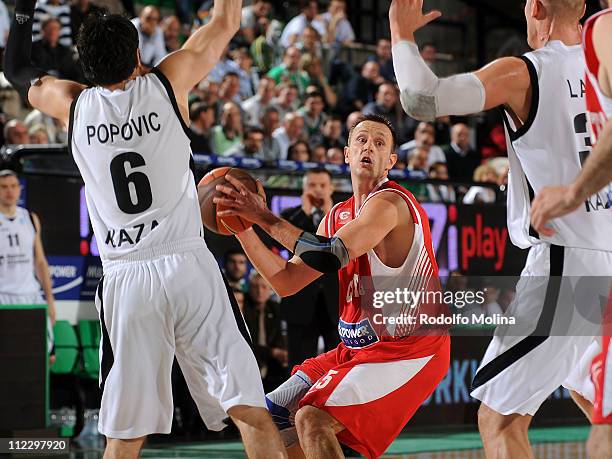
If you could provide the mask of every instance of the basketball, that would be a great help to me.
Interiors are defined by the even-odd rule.
[[[227,210],[226,206],[215,204],[212,198],[223,195],[215,189],[217,185],[222,184],[232,187],[232,185],[224,178],[228,175],[239,180],[252,192],[257,192],[257,184],[255,179],[247,172],[240,169],[228,167],[221,167],[213,170],[206,174],[198,184],[198,195],[202,219],[204,226],[208,229],[218,234],[225,235],[232,235],[244,231],[252,226],[252,222],[238,216],[234,216],[221,218],[217,216],[218,211]]]

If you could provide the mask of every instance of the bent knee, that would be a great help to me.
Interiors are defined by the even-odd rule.
[[[272,423],[271,420],[270,415],[267,409],[262,407],[256,407],[244,405],[238,405],[229,409],[228,413],[235,422],[239,422],[255,428],[261,428]]]
[[[299,432],[314,432],[332,429],[336,430],[340,425],[330,414],[314,406],[306,405],[298,410],[295,417],[295,425]]]
[[[481,434],[488,436],[522,434],[526,434],[531,420],[531,416],[515,414],[505,415],[498,412],[483,403],[479,406],[478,415],[478,424]]]

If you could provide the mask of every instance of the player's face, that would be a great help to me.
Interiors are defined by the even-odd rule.
[[[349,166],[352,174],[358,177],[373,179],[378,179],[384,177],[389,169],[391,169],[397,160],[397,156],[393,151],[393,137],[389,128],[383,124],[375,121],[366,120],[360,123],[355,127],[349,140],[349,145],[345,149],[345,161]]]
[[[2,206],[9,207],[15,206],[19,200],[21,191],[21,187],[19,182],[17,178],[13,176],[8,176],[0,178],[0,203]]]

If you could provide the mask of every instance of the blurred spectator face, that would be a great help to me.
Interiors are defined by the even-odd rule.
[[[313,27],[309,26],[304,29],[304,30],[301,36],[301,41],[305,49],[310,50],[314,49],[319,41],[319,35],[317,31]]]
[[[308,59],[306,63],[302,60],[301,62],[302,68],[310,77],[310,78],[314,80],[318,79],[323,76],[322,65],[321,60],[315,57],[311,57],[313,58]],[[313,86],[314,92],[318,92],[318,88],[315,86]],[[307,93],[309,92],[310,86],[307,89]]]
[[[377,94],[377,103],[387,109],[391,109],[396,105],[397,99],[397,93],[394,86],[390,84],[382,84],[379,88]]]
[[[181,27],[180,22],[176,16],[173,15],[168,17],[163,20],[162,27],[164,35],[166,42],[172,42],[177,41],[180,35]]]
[[[43,128],[38,128],[34,130],[29,134],[29,139],[31,144],[38,144],[36,145],[49,144],[49,142],[50,144],[48,135],[45,129]]]
[[[460,123],[453,126],[451,130],[451,141],[459,146],[462,150],[466,150],[469,148],[470,132],[469,127],[462,123]]]
[[[494,168],[488,165],[482,165],[477,167],[474,173],[474,178],[473,176],[475,182],[484,183],[493,183],[497,184],[498,180],[498,176]]]
[[[258,17],[264,17],[268,15],[270,13],[271,9],[271,2],[267,1],[258,0],[253,3],[252,8],[253,13]]]
[[[209,107],[206,111],[204,111],[200,114],[200,118],[202,122],[202,125],[204,129],[210,129],[215,123],[215,111],[213,107]]]
[[[225,267],[225,272],[227,276],[231,281],[236,282],[240,280],[247,274],[248,269],[247,262],[247,256],[241,253],[236,253],[228,256]]]
[[[263,77],[259,83],[258,90],[258,94],[263,101],[270,101],[274,97],[275,85],[274,80],[268,77]]]
[[[302,116],[298,114],[294,113],[290,113],[286,115],[284,125],[287,134],[289,138],[293,139],[298,138],[301,134],[304,128],[304,120]]]
[[[249,52],[245,49],[239,49],[234,55],[234,60],[243,71],[249,72],[253,64],[253,60]]]
[[[223,107],[221,118],[221,124],[226,128],[231,130],[238,131],[241,129],[241,117],[240,110],[236,104],[232,103],[226,103]]]
[[[307,21],[311,21],[317,16],[318,12],[318,9],[317,2],[315,1],[309,1],[303,9],[302,12],[306,17]]]
[[[429,177],[435,179],[444,180],[448,180],[449,178],[447,165],[443,163],[436,163],[430,168]]]
[[[341,0],[332,0],[330,3],[328,10],[332,15],[332,16],[338,14],[345,13],[346,7],[346,5],[345,1]]]
[[[369,61],[364,64],[361,75],[365,78],[371,81],[374,81],[378,79],[380,75],[380,68],[378,63],[374,61]]]
[[[435,62],[436,58],[437,50],[435,46],[431,44],[425,44],[421,50],[421,55],[424,60],[430,65]]]
[[[331,148],[327,151],[327,155],[326,155],[328,163],[333,164],[342,165],[344,162],[344,154],[342,149],[338,148]]]
[[[42,39],[46,42],[52,47],[56,47],[59,41],[61,26],[59,20],[52,18],[44,22],[42,29]]]
[[[328,119],[324,125],[323,129],[323,133],[325,137],[330,138],[328,139],[336,140],[340,138],[342,134],[342,123],[340,120],[331,118],[333,119]]]
[[[7,176],[3,177],[0,177],[0,205],[7,207],[12,207],[16,205],[19,200],[21,191],[21,186],[19,181],[17,177],[13,176]]]
[[[293,145],[289,159],[294,161],[298,161],[305,162],[310,160],[310,154],[309,149],[307,144],[303,142],[298,142]]]
[[[333,186],[329,174],[318,172],[307,173],[304,177],[303,186],[303,192],[302,196],[309,195],[322,202],[331,198],[333,191]]]
[[[347,118],[346,125],[347,131],[349,131],[362,116],[362,112],[358,111],[357,111],[350,113]]]
[[[386,61],[392,59],[392,49],[391,42],[386,39],[380,39],[377,44],[376,53],[377,57],[381,60]]]
[[[272,292],[270,288],[264,279],[258,274],[253,276],[252,276],[249,282],[249,295],[251,299],[254,303],[258,305],[262,305],[266,303],[270,299]]]
[[[409,168],[413,169],[427,170],[429,152],[424,148],[416,147],[418,148],[413,149],[410,155],[409,162],[408,164]]]
[[[280,114],[276,111],[269,111],[264,114],[261,119],[262,127],[265,133],[269,136],[275,130],[280,127]]]
[[[435,141],[435,132],[433,126],[425,122],[421,122],[417,127],[414,138],[417,146],[422,147],[429,147],[433,145]]]
[[[247,152],[255,154],[263,149],[264,134],[260,132],[249,132],[244,140],[244,145]]]
[[[160,12],[154,7],[149,5],[145,7],[142,11],[140,15],[141,29],[144,34],[148,36],[152,35],[155,31],[160,21]]]
[[[309,96],[305,102],[305,107],[309,116],[313,118],[317,118],[322,112],[324,108],[324,102],[320,96]]]
[[[29,143],[29,138],[27,129],[24,123],[18,120],[12,120],[7,123],[5,130],[6,133],[5,138],[6,144],[10,145],[27,144]]]
[[[311,155],[310,160],[314,162],[324,163],[327,162],[326,153],[325,147],[322,145],[317,145],[312,151]]]
[[[240,84],[238,76],[233,74],[229,74],[224,77],[219,89],[219,93],[223,99],[230,100],[236,97],[240,90]]]
[[[235,298],[240,311],[244,314],[244,303],[245,297],[244,292],[234,289],[233,292]]]
[[[301,56],[301,53],[298,48],[294,46],[290,46],[286,51],[284,56],[283,61],[288,70],[294,72],[298,70]]]

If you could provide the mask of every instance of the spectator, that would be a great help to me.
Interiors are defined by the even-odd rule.
[[[90,0],[77,0],[71,5],[70,15],[72,42],[76,43],[79,30],[81,25],[87,16],[91,14],[99,14],[104,10],[97,5],[92,4]]]
[[[260,120],[261,115],[267,108],[271,106],[274,96],[275,85],[274,80],[268,77],[263,77],[259,82],[257,93],[252,97],[244,101],[241,105],[246,117],[246,123],[253,126],[261,127]]]
[[[57,18],[52,17],[45,20],[42,25],[42,39],[32,44],[31,56],[32,62],[35,66],[48,73],[59,78],[80,81],[82,78],[80,67],[75,60],[71,49],[60,44],[59,41],[61,25]]]
[[[346,146],[346,142],[342,135],[342,119],[338,116],[332,116],[327,119],[324,124],[322,132],[323,134],[323,140],[322,144],[326,149],[333,148],[338,148],[342,149]]]
[[[45,128],[49,139],[51,143],[67,143],[67,132],[66,127],[59,121],[57,119],[44,114],[38,110],[33,110],[25,117],[24,122],[28,129],[29,129],[37,125],[43,125]]]
[[[287,160],[305,162],[310,161],[311,157],[311,153],[310,148],[307,142],[301,140],[294,143],[289,147]]]
[[[0,48],[4,49],[6,45],[6,39],[7,41],[10,25],[10,20],[8,10],[4,2],[0,0]]]
[[[262,129],[255,127],[250,127],[245,132],[243,141],[226,152],[226,156],[245,157],[252,158],[265,159],[263,149],[264,133]]]
[[[301,0],[301,14],[291,19],[283,30],[280,40],[280,45],[284,48],[288,48],[294,44],[306,26],[310,25],[316,29],[321,37],[325,36],[327,31],[325,24],[316,19],[318,12],[318,6],[316,1],[308,1]]]
[[[420,49],[420,53],[423,59],[426,63],[432,70],[435,68],[436,62],[437,52],[437,48],[433,42],[427,42],[422,44]]]
[[[456,197],[454,189],[451,185],[445,185],[435,183],[437,184],[428,184],[427,188],[430,200],[433,202],[456,203]],[[429,178],[439,180],[448,180],[449,178],[447,164],[439,162],[437,162],[429,167]]]
[[[176,15],[172,15],[165,18],[162,22],[162,29],[164,37],[164,41],[167,54],[175,51],[181,48],[182,44],[181,37],[181,24],[179,19]]]
[[[471,186],[463,199],[463,204],[490,204],[495,202],[496,198],[496,194],[493,188],[478,186]],[[474,172],[473,181],[479,183],[488,183],[497,185],[498,181],[498,176],[494,168],[489,165],[480,165]]]
[[[29,143],[32,144],[42,145],[49,144],[49,138],[46,130],[44,125],[36,125],[29,129],[28,133],[29,137]]]
[[[277,141],[274,139],[273,134],[280,126],[280,116],[278,111],[274,106],[269,106],[264,111],[260,123],[264,134],[263,149],[265,158],[272,160],[280,159],[280,147]]]
[[[327,12],[323,14],[319,17],[326,27],[326,32],[324,36],[324,42],[331,44],[347,44],[353,42],[355,39],[355,34],[351,25],[346,16],[346,0],[331,0]]]
[[[299,140],[303,140],[304,119],[300,112],[293,112],[288,114],[284,117],[283,126],[274,131],[273,138],[278,142],[280,157],[277,159],[287,159],[289,146]]]
[[[238,75],[239,71],[239,67],[237,63],[232,60],[229,55],[229,44],[222,54],[221,58],[213,68],[208,75],[207,80],[211,80],[220,84],[223,80],[227,73],[232,73]]]
[[[141,63],[145,68],[149,69],[155,66],[167,53],[164,38],[164,33],[159,25],[161,17],[158,9],[154,6],[148,5],[143,8],[139,17],[132,19],[133,22],[138,32],[139,38],[139,46]]]
[[[256,36],[256,29],[259,18],[266,18],[272,9],[271,1],[265,0],[254,0],[251,5],[242,7],[242,10],[240,32],[246,43],[251,44],[254,40]]]
[[[325,107],[322,94],[318,93],[309,93],[304,102],[304,106],[299,111],[302,115],[304,119],[304,123],[306,131],[307,138],[310,145],[321,143],[323,139],[321,131],[328,116],[323,111]]]
[[[421,147],[427,149],[429,152],[429,161],[428,166],[423,170],[427,170],[429,166],[436,162],[446,162],[446,157],[443,150],[439,146],[435,145],[435,130],[432,123],[424,122],[419,122],[415,131],[414,139],[400,146],[398,153],[398,161],[405,161],[411,150],[417,147]]]
[[[233,288],[232,287],[232,292],[236,300],[236,302],[241,313],[244,317],[245,301],[245,295],[244,291]]]
[[[21,121],[16,119],[12,119],[4,125],[4,131],[5,145],[15,145],[28,144],[29,142],[28,130],[25,124]]]
[[[237,75],[238,74],[240,87],[239,92],[240,98],[243,100],[252,97],[255,93],[255,89],[259,82],[259,75],[253,65],[253,60],[247,48],[239,48],[232,53],[232,56],[238,67]]]
[[[429,160],[429,151],[424,147],[415,147],[410,151],[407,165],[407,169],[414,171],[422,171],[427,175],[428,164]]]
[[[69,47],[73,45],[72,38],[71,11],[71,7],[67,0],[39,0],[36,4],[32,26],[32,38],[33,42],[37,41],[42,39],[42,23],[46,20],[52,17],[57,18],[60,22],[60,32],[59,43],[63,46]]]
[[[343,149],[338,147],[332,147],[327,150],[326,157],[326,162],[330,164],[341,165],[345,164],[345,159]]]
[[[282,332],[280,308],[279,304],[271,300],[272,290],[260,274],[253,270],[249,279],[249,286],[247,299],[244,310],[244,317],[252,339],[255,353],[263,380],[264,390],[268,392],[272,391],[286,379],[288,356],[284,337]]]
[[[323,57],[323,48],[320,35],[318,31],[313,27],[309,25],[305,27],[301,35],[299,41],[294,44],[300,50],[302,54],[309,54],[316,57],[320,59]]]
[[[481,162],[481,157],[479,153],[470,147],[470,129],[465,123],[457,123],[451,129],[451,143],[443,149],[444,151],[449,174],[452,180],[463,181],[469,181],[473,175],[475,170]]]
[[[326,154],[326,150],[324,146],[320,144],[316,144],[311,148],[310,161],[313,162],[322,163],[326,163],[327,161]]]
[[[375,95],[379,85],[385,81],[380,74],[380,68],[377,62],[369,61],[364,64],[360,74],[354,76],[347,84],[344,92],[342,108],[345,113],[349,113],[355,110],[362,110],[365,105],[375,100]]]
[[[289,113],[294,111],[297,109],[298,97],[299,99],[298,87],[293,83],[287,83],[280,86],[278,96],[274,101],[275,108],[277,108],[282,119]]]
[[[301,57],[301,53],[296,46],[290,46],[285,52],[283,58],[283,62],[269,71],[267,75],[272,78],[273,78],[276,84],[280,84],[282,82],[290,82],[296,84],[300,94],[304,93],[308,82],[307,77],[301,73],[299,66]]]
[[[290,367],[317,355],[319,336],[323,337],[325,351],[333,349],[339,341],[337,329],[338,317],[337,276],[335,273],[323,275],[293,296],[283,298],[281,307],[288,326],[289,363]],[[307,232],[315,233],[324,217],[331,209],[333,205],[332,196],[334,190],[332,184],[331,175],[326,169],[313,169],[305,174],[300,206],[284,210],[281,215],[292,224]]]
[[[315,56],[310,54],[304,54],[300,61],[300,68],[304,77],[306,78],[308,89],[307,87],[306,94],[310,93],[309,88],[314,85],[315,92],[321,92],[324,96],[324,100],[331,108],[335,107],[337,100],[336,92],[330,86],[323,72],[321,60]]]
[[[375,114],[383,116],[390,121],[399,137],[403,137],[403,116],[404,112],[399,104],[397,89],[395,85],[391,83],[383,83],[378,88],[376,95],[376,100],[367,104],[363,109],[363,114],[366,115]]]
[[[359,121],[362,116],[363,116],[361,111],[355,111],[351,113],[347,116],[347,117],[345,125],[345,131],[342,136],[346,139],[348,138],[348,134],[353,126]]]
[[[390,82],[395,82],[396,80],[393,64],[392,55],[392,48],[391,41],[385,38],[383,38],[378,40],[376,50],[376,54],[368,57],[368,61],[374,61],[378,63],[380,67],[380,73],[384,79]]]
[[[247,284],[245,278],[248,272],[248,261],[243,249],[229,249],[224,256],[224,272],[229,285],[234,289],[244,292],[247,290]]]
[[[267,73],[272,67],[275,56],[275,49],[272,42],[268,37],[270,29],[271,31],[270,21],[265,17],[260,17],[257,22],[255,33],[256,38],[255,38],[250,47],[250,52],[254,60],[256,66],[261,73]]]
[[[231,102],[237,104],[241,104],[240,91],[240,80],[238,74],[233,72],[229,72],[225,74],[219,87],[218,95],[219,97],[217,103],[217,117],[219,118],[224,105]]]
[[[242,134],[242,124],[240,108],[235,102],[228,102],[223,105],[221,116],[220,125],[213,126],[212,133],[212,150],[216,155],[225,156],[230,149],[241,142]]]
[[[190,109],[190,115],[191,147],[193,152],[204,153],[212,153],[211,142],[212,132],[211,130],[215,122],[215,108],[203,102],[193,103]]]

